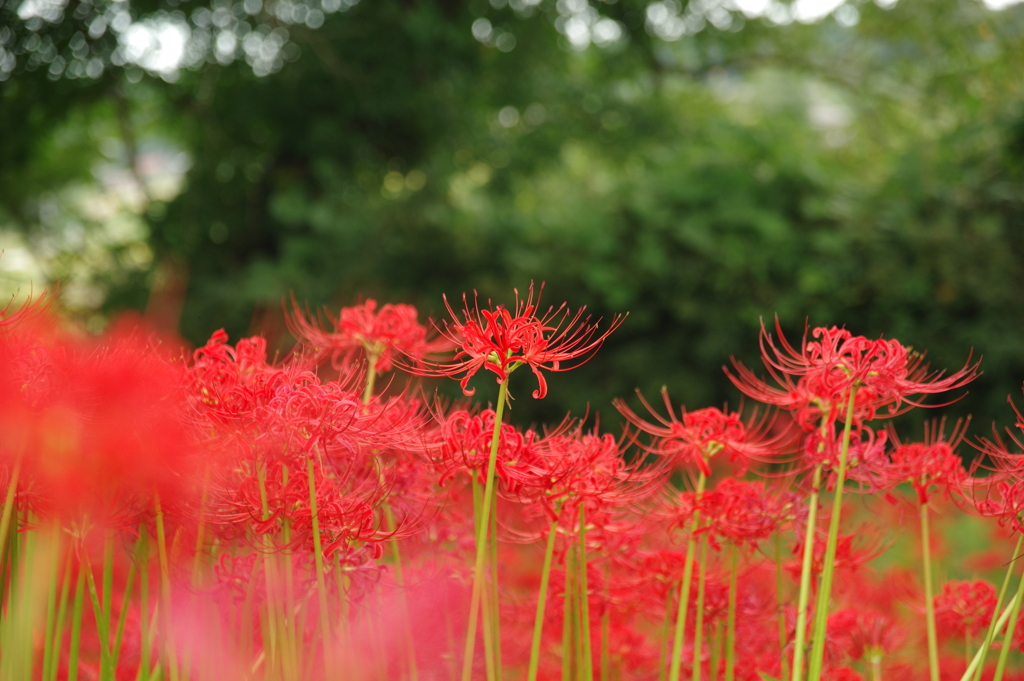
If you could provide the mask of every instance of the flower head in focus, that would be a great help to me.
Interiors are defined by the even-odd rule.
[[[615,315],[608,329],[598,335],[598,322],[591,322],[591,316],[584,317],[585,307],[572,314],[565,303],[538,316],[539,302],[543,287],[536,294],[532,282],[526,299],[522,300],[515,289],[516,301],[512,310],[501,304],[482,310],[475,295],[472,307],[464,293],[462,314],[455,313],[446,297],[444,301],[452,319],[440,333],[459,348],[452,362],[423,361],[420,367],[406,367],[413,373],[426,376],[446,376],[458,380],[467,397],[476,391],[467,387],[469,381],[481,368],[493,372],[498,383],[504,383],[511,372],[525,364],[530,366],[538,382],[538,389],[532,393],[534,398],[541,399],[547,395],[547,382],[541,371],[566,371],[586,362],[605,340],[624,320],[625,316]]]
[[[873,420],[884,407],[888,416],[894,416],[914,406],[926,406],[914,400],[914,396],[939,393],[959,388],[977,377],[979,363],[971,364],[970,356],[961,369],[947,376],[942,371],[930,372],[923,356],[895,340],[871,340],[837,327],[815,327],[808,341],[806,331],[799,350],[786,341],[776,318],[777,342],[762,324],[760,339],[763,363],[778,386],[767,383],[734,359],[735,375],[725,370],[731,381],[746,395],[792,412],[802,428],[807,431],[820,427],[822,419],[827,423],[844,420],[848,403],[853,394],[852,421],[857,424]]]

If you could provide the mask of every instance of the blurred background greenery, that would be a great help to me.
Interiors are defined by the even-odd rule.
[[[119,310],[135,308],[199,345],[221,326],[234,336],[263,332],[282,348],[289,345],[280,304],[287,295],[335,310],[365,297],[413,304],[436,319],[443,315],[442,292],[457,300],[465,290],[506,303],[532,280],[546,281],[545,302],[581,306],[603,317],[629,310],[630,317],[586,368],[552,377],[550,398],[537,404],[527,375],[512,385],[518,421],[554,422],[587,406],[611,419],[610,398],[668,386],[675,400],[696,408],[738,399],[720,369],[733,356],[758,367],[758,321],[777,315],[793,340],[809,325],[845,325],[858,335],[894,337],[927,352],[934,368],[959,369],[970,351],[984,355],[984,375],[951,413],[974,413],[977,433],[1013,421],[1006,397],[1018,393],[1024,376],[1024,73],[1024,6],[992,6],[973,0],[309,0],[0,0],[0,249],[0,285],[9,293],[60,283],[60,308],[98,330]]]

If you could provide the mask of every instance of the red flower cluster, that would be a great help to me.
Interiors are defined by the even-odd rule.
[[[38,303],[0,314],[0,431],[0,601],[6,622],[18,624],[22,579],[55,577],[46,605],[22,640],[32,662],[60,660],[44,677],[105,678],[327,679],[458,679],[469,603],[478,601],[483,640],[465,664],[467,678],[528,678],[531,658],[540,678],[670,679],[675,674],[742,681],[789,678],[804,628],[827,647],[815,679],[920,678],[924,645],[915,613],[924,610],[915,576],[871,562],[899,538],[908,505],[887,503],[904,496],[942,532],[947,518],[936,491],[1018,532],[1024,529],[1024,456],[1010,453],[998,436],[977,445],[996,461],[989,477],[968,477],[957,454],[966,424],[945,438],[940,421],[920,443],[900,443],[893,429],[876,429],[869,423],[919,404],[917,397],[959,387],[978,374],[971,364],[948,377],[927,371],[921,356],[894,340],[871,341],[834,327],[817,329],[797,348],[761,329],[769,384],[736,363],[733,380],[746,394],[768,403],[755,409],[684,408],[662,391],[663,410],[640,397],[645,416],[616,401],[627,425],[613,434],[569,418],[551,430],[498,421],[501,410],[437,402],[428,408],[412,383],[375,395],[372,377],[397,365],[416,375],[451,376],[470,394],[469,381],[483,369],[503,383],[518,368],[529,364],[543,398],[547,373],[584,363],[623,320],[616,316],[607,329],[563,305],[543,312],[533,287],[510,307],[468,303],[432,338],[410,306],[364,303],[319,320],[293,302],[291,325],[305,347],[285,357],[269,357],[264,338],[230,341],[223,330],[185,359],[146,333],[118,327],[99,340],[74,336],[49,322]],[[933,603],[944,634],[976,641],[992,618],[995,592],[987,581],[949,582]],[[865,493],[855,505],[821,512],[819,497],[841,462]],[[822,526],[833,519],[838,532],[833,558]],[[459,348],[450,362],[430,357],[446,346]],[[953,569],[959,555],[935,550]],[[840,571],[834,589],[824,589],[832,570]],[[493,446],[495,476],[487,484]]]

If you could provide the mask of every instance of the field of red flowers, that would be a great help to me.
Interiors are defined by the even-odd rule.
[[[762,367],[729,366],[725,373],[746,400],[741,411],[675,404],[669,389],[616,402],[628,425],[610,434],[580,418],[537,429],[515,421],[514,399],[543,399],[561,373],[583,365],[625,318],[597,321],[566,306],[543,307],[533,286],[507,306],[464,296],[445,322],[420,322],[412,306],[365,302],[334,315],[292,303],[287,312],[297,348],[285,357],[269,357],[263,338],[230,339],[221,330],[186,358],[179,343],[124,320],[99,339],[74,332],[50,315],[45,299],[0,311],[0,679],[185,681],[337,679],[347,681],[521,679],[676,681],[963,680],[1022,678],[1021,567],[1024,457],[1018,430],[977,437],[962,423],[933,422],[916,442],[897,438],[890,421],[911,409],[952,402],[980,370],[970,357],[956,370],[937,369],[896,340],[870,340],[838,327],[813,329],[796,343],[776,327],[761,330]],[[458,379],[467,398],[453,403],[430,397],[420,387],[420,376]],[[958,552],[951,528],[967,528],[983,550]],[[477,374],[493,377],[493,394],[473,396],[468,381]],[[948,573],[999,577],[947,581]]]

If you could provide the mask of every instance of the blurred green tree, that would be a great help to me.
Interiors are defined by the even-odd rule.
[[[248,0],[241,2],[0,0],[0,221],[19,226],[52,257],[54,276],[92,276],[103,295],[79,307],[162,309],[197,344],[214,331],[283,333],[281,301],[287,295],[336,308],[364,296],[412,303],[437,316],[442,292],[455,297],[470,288],[501,301],[533,279],[547,281],[547,303],[589,304],[596,315],[628,310],[632,315],[585,371],[558,376],[543,405],[517,394],[517,419],[552,421],[589,403],[607,419],[609,398],[668,386],[675,398],[695,408],[737,398],[719,368],[733,356],[757,366],[757,325],[777,313],[791,337],[810,325],[844,324],[857,334],[894,336],[929,351],[936,367],[959,367],[971,347],[985,355],[984,376],[953,412],[1009,422],[1005,399],[1024,378],[1024,351],[1013,332],[1023,318],[1024,210],[1024,12],[1020,6],[996,12],[973,0],[840,5],[691,1],[489,0],[454,1]],[[140,191],[136,237],[102,241],[106,261],[68,237],[68,218],[45,216],[57,188],[88,181],[102,152],[126,171]],[[180,193],[152,191],[144,161],[153,139],[186,153],[190,163]]]

